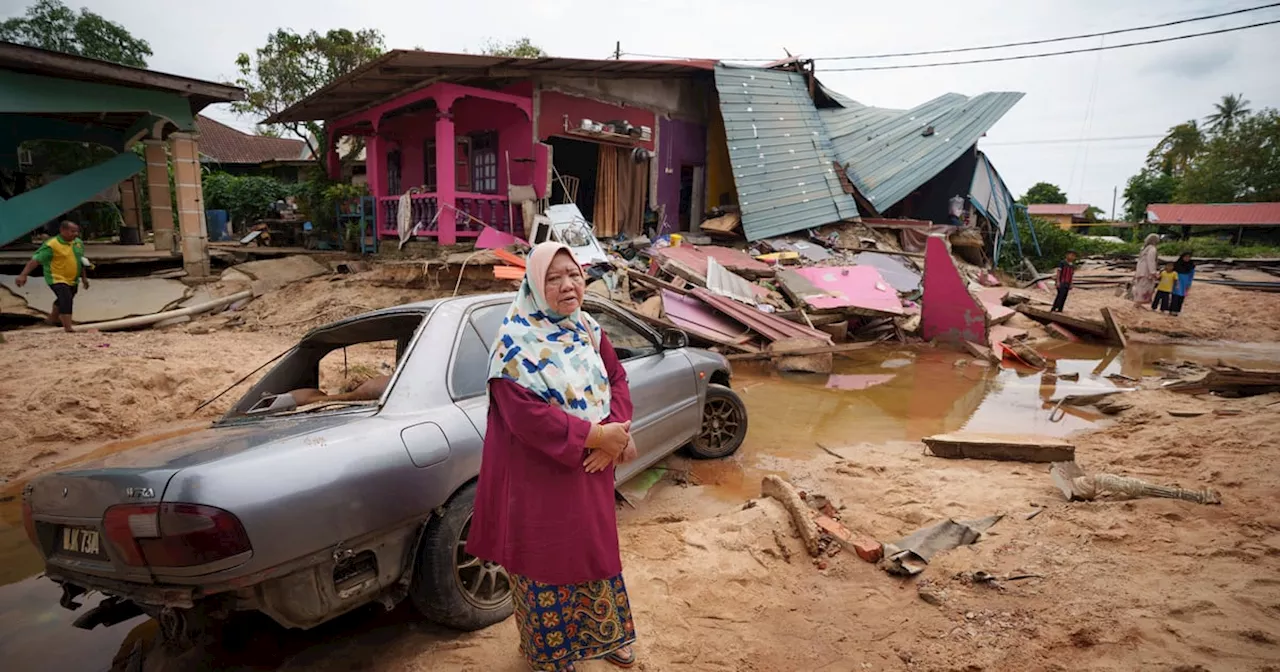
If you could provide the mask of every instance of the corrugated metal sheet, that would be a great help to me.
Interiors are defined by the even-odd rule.
[[[718,66],[715,77],[739,202],[744,232],[749,240],[758,240],[857,217],[857,207],[852,196],[844,192],[833,165],[837,156],[809,94],[803,75],[791,72],[727,66]]]
[[[970,198],[995,225],[996,230],[1003,234],[1008,223],[1012,218],[1012,211],[1014,200],[999,174],[986,155],[979,150],[978,159],[970,189]]]
[[[1280,226],[1280,203],[1265,203],[1205,204],[1152,204],[1148,206],[1147,215],[1149,221],[1164,225],[1209,226]]]
[[[1024,94],[1016,92],[993,92],[969,98],[959,94],[948,93],[909,110],[894,110],[867,106],[824,87],[823,91],[842,107],[824,108],[819,111],[840,161],[848,166],[849,177],[861,193],[878,211],[883,212],[943,170],[977,142]],[[934,129],[931,135],[923,135],[930,125]]]

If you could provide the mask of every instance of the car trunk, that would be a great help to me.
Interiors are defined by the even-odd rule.
[[[110,507],[123,504],[137,505],[162,502],[168,483],[180,470],[258,448],[286,438],[322,430],[349,421],[351,417],[338,415],[283,418],[270,418],[234,426],[216,427],[140,445],[129,450],[35,479],[27,488],[23,505],[30,506],[37,546],[51,567],[79,574],[132,582],[154,583],[150,568],[127,565],[109,543],[103,515]]]

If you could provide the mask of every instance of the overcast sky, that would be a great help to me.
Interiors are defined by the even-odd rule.
[[[70,6],[87,6],[152,44],[152,69],[205,79],[232,81],[236,54],[260,47],[273,29],[378,28],[390,48],[477,52],[488,39],[508,40],[525,36],[554,56],[601,58],[611,55],[618,40],[624,52],[679,56],[737,58],[784,56],[783,49],[813,57],[964,47],[1078,34],[1150,24],[1264,4],[1264,0],[1030,0],[1016,3],[991,0],[900,0],[879,3],[821,0],[793,3],[770,0],[654,0],[625,4],[564,0],[393,1],[389,0],[220,0],[202,3],[149,0],[66,0]],[[1157,45],[1014,62],[879,72],[825,72],[841,66],[958,60],[1131,42],[1280,18],[1280,7],[1159,30],[1011,50],[880,61],[818,62],[819,76],[827,86],[869,105],[910,107],[947,92],[1021,91],[1028,95],[980,142],[1016,195],[1041,179],[1060,185],[1072,202],[1088,202],[1111,212],[1112,190],[1139,169],[1155,138],[1085,143],[1079,139],[1160,135],[1175,123],[1206,116],[1223,93],[1243,93],[1254,109],[1280,105],[1280,25]],[[28,0],[0,0],[0,19],[23,13]],[[211,116],[248,130],[254,122],[215,108]],[[1043,144],[1044,140],[1070,140],[1061,144]]]

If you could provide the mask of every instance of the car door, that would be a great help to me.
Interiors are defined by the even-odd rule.
[[[588,307],[609,339],[627,371],[633,407],[632,433],[639,453],[637,460],[621,466],[617,471],[617,480],[621,482],[667,455],[692,439],[700,423],[701,411],[698,402],[696,375],[689,359],[682,349],[662,349],[657,335],[627,315],[605,304],[593,302]]]

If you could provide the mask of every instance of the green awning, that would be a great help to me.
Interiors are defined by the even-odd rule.
[[[53,182],[5,201],[0,201],[0,245],[5,245],[29,233],[39,226],[88,201],[97,194],[121,182],[142,170],[145,164],[137,155],[130,151],[118,155],[102,163],[62,177]]]

